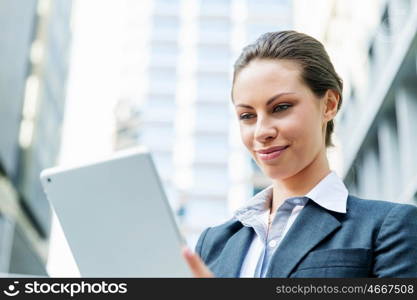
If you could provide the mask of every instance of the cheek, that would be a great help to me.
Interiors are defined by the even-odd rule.
[[[302,117],[296,115],[292,115],[292,116],[285,119],[281,121],[280,132],[281,139],[289,142],[295,145],[303,144],[303,142],[308,134],[306,131],[308,129]]]
[[[293,142],[295,146],[299,146],[304,148],[308,145],[310,145],[316,141],[321,141],[320,137],[321,131],[321,124],[314,114],[310,113],[298,113],[289,118],[286,123],[283,127],[282,134],[286,139]]]
[[[310,150],[317,142],[321,144],[321,125],[320,121],[317,116],[310,111],[309,113],[302,113],[295,117],[287,126],[289,138],[295,140],[297,145],[304,147],[302,148],[308,147]]]
[[[240,131],[241,139],[244,145],[249,149],[251,149],[253,144],[253,131],[247,126],[242,126],[241,124],[240,129]]]

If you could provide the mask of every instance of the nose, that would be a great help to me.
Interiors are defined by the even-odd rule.
[[[277,137],[278,132],[277,128],[266,118],[258,118],[258,122],[257,122],[254,136],[255,140],[261,143],[265,143],[271,140],[275,139],[276,135]]]

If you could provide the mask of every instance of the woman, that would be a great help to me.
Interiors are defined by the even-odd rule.
[[[196,277],[417,277],[417,208],[413,206],[382,201],[360,199],[349,194],[341,179],[330,170],[325,148],[332,145],[333,120],[342,103],[342,82],[335,70],[322,44],[310,36],[293,31],[265,33],[254,43],[245,48],[235,64],[232,92],[232,99],[239,121],[242,141],[264,173],[272,180],[273,184],[256,195],[226,223],[206,229],[201,235],[196,245],[196,254],[185,248],[183,254]]]

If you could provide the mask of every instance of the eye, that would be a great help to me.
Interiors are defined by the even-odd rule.
[[[291,104],[280,104],[276,106],[273,110],[273,112],[278,112],[286,110],[292,106]]]
[[[239,118],[241,120],[245,120],[250,119],[250,116],[254,115],[249,113],[248,113],[244,113],[240,115]]]

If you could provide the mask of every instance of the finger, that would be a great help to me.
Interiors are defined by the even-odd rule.
[[[199,278],[203,278],[214,277],[212,273],[204,263],[201,259],[198,254],[193,253],[191,250],[186,247],[184,247],[182,251],[183,251],[183,255],[185,258],[194,276]]]

